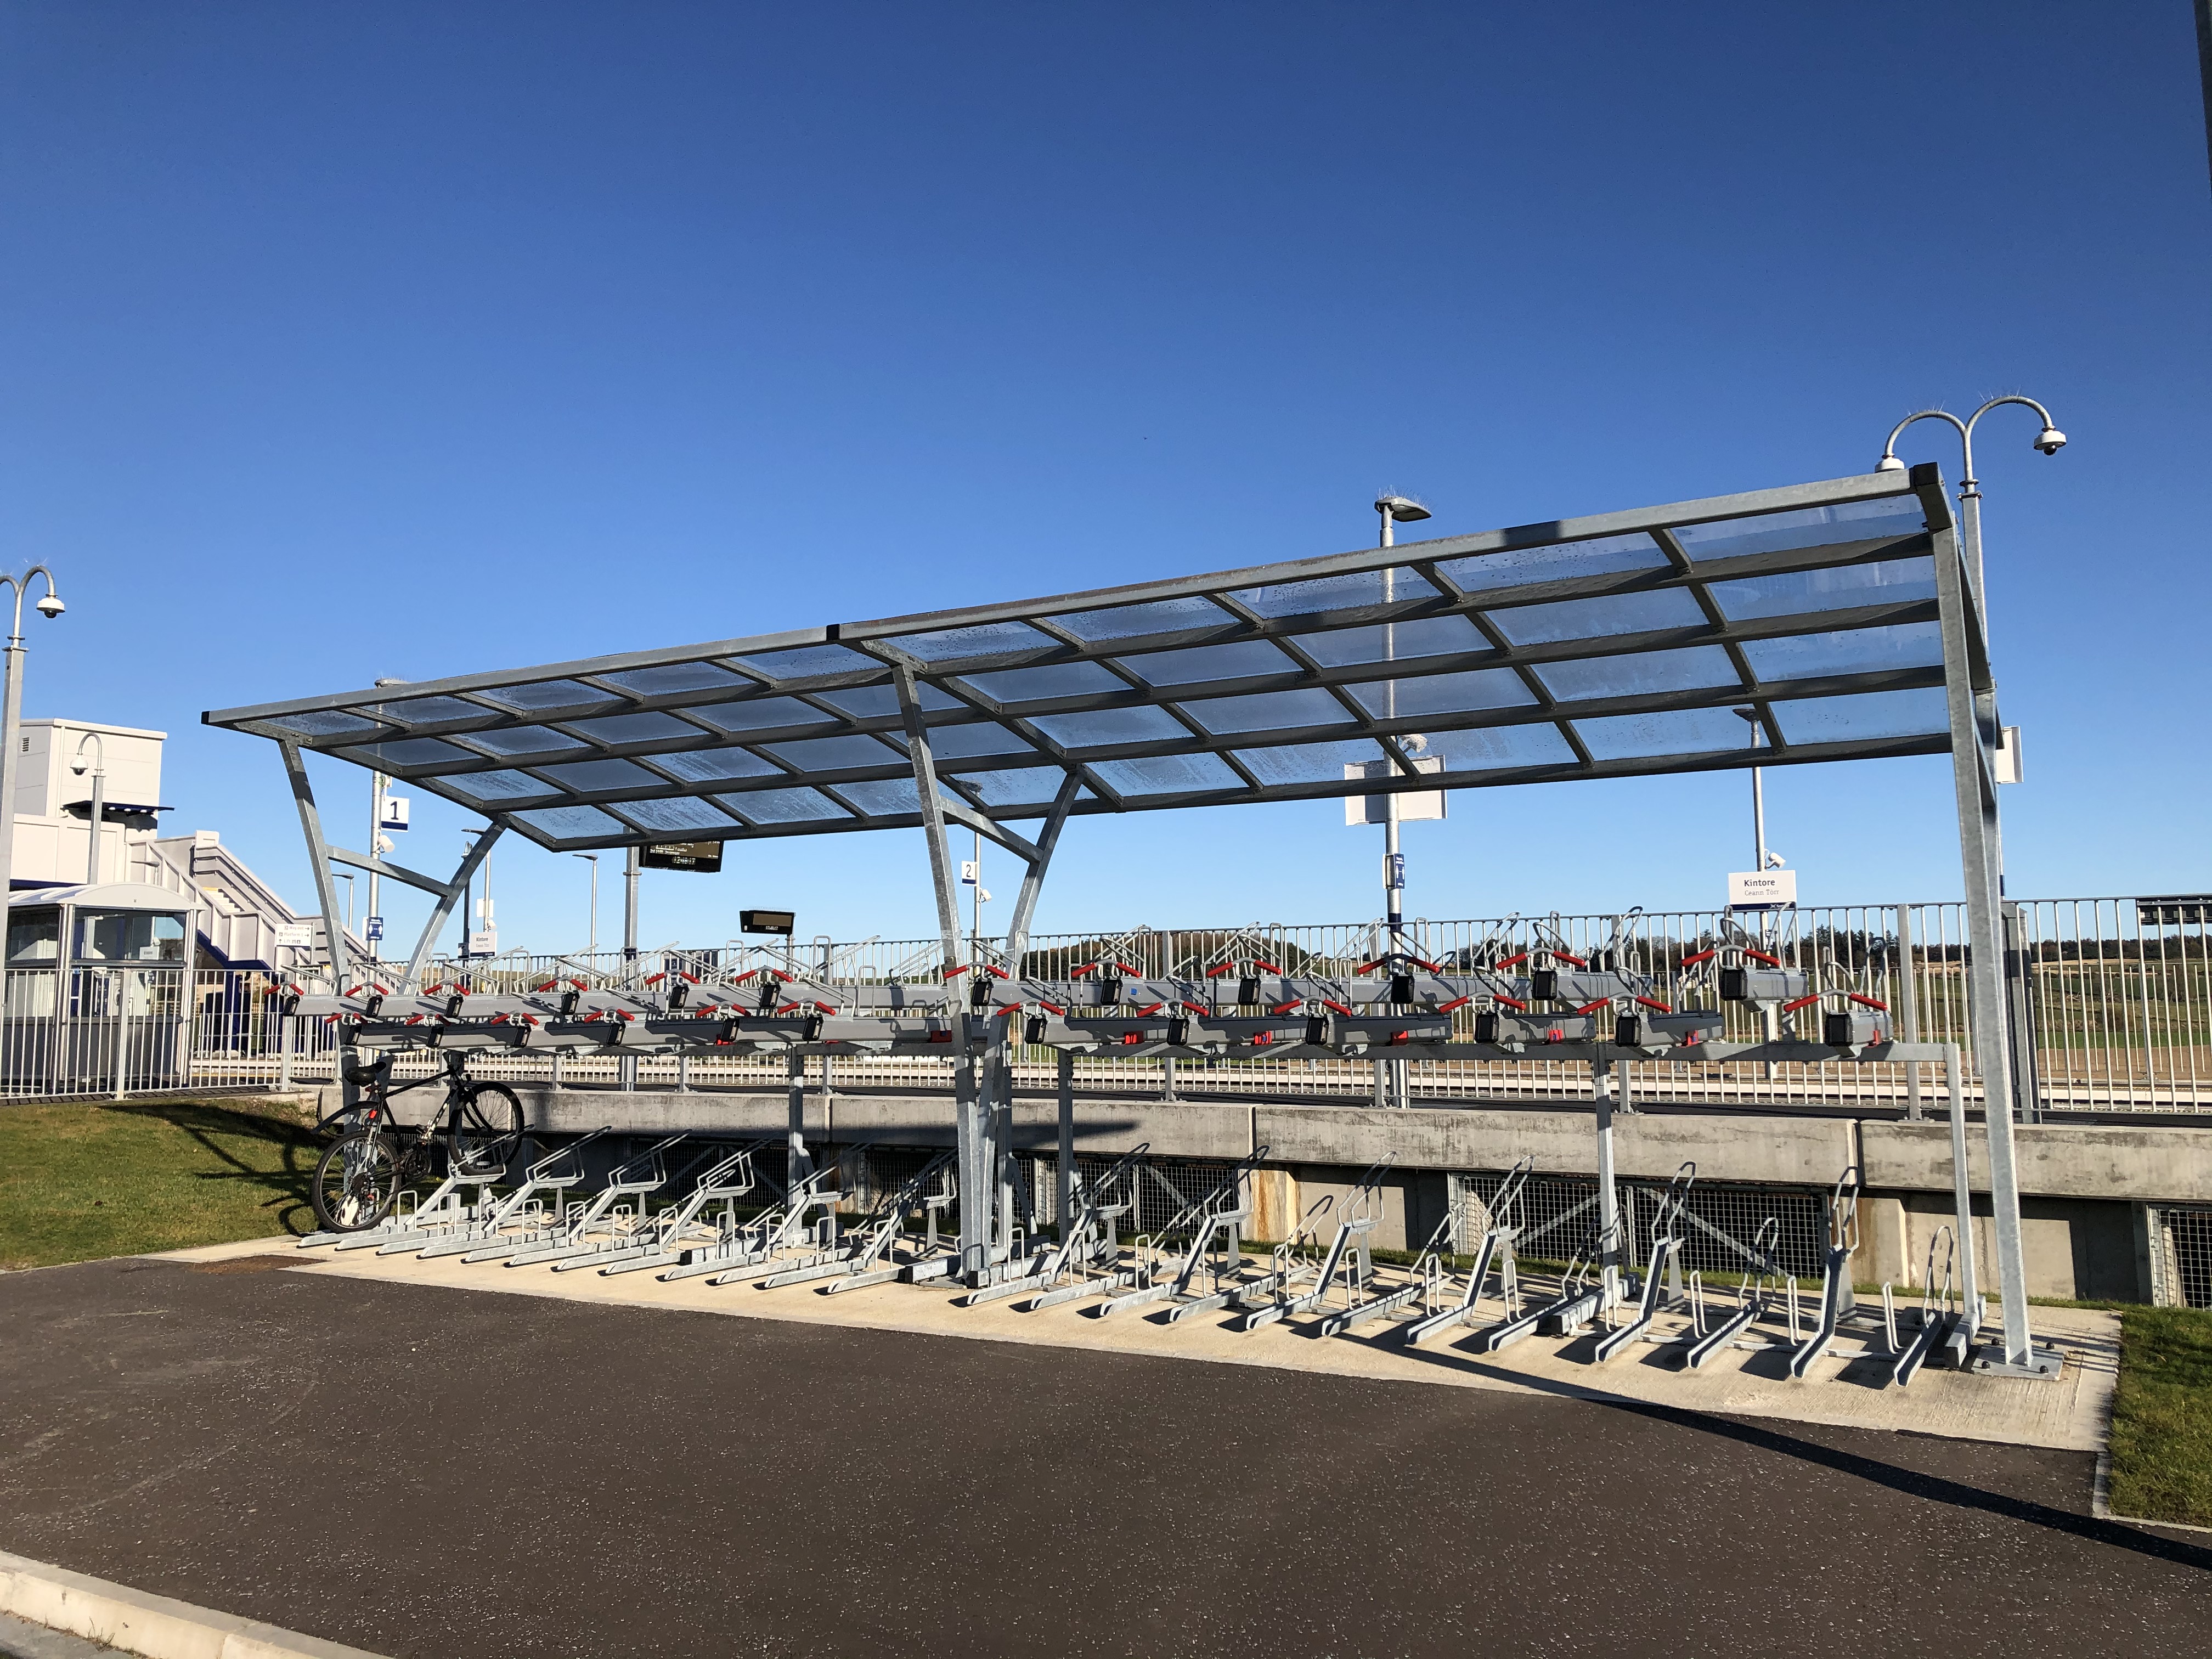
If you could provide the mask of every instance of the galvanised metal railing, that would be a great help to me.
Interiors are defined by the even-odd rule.
[[[2029,900],[2008,907],[2008,982],[2039,1112],[2212,1110],[2212,903],[2125,898]],[[62,987],[52,969],[8,969],[0,1032],[0,1089],[9,1096],[98,1094],[149,1088],[330,1081],[333,1030],[324,1021],[283,1018],[272,976],[248,970],[198,970],[187,1006],[180,968],[73,969]],[[1836,976],[1889,1005],[1900,1039],[1961,1045],[1971,1098],[1979,1101],[1965,986],[1966,919],[1956,902],[1800,908],[1743,922],[1784,963]],[[664,945],[626,962],[619,951],[505,957],[433,968],[432,980],[520,989],[557,977],[617,985],[673,969],[732,975],[764,965],[848,985],[933,980],[942,951],[935,939],[838,942],[821,938],[789,945],[738,940],[704,949]],[[1153,974],[1202,971],[1231,953],[1262,957],[1289,973],[1347,974],[1380,948],[1379,923],[1129,931],[1036,937],[1018,967],[1024,975],[1056,979],[1092,957],[1110,954]],[[1714,910],[1413,921],[1417,951],[1447,968],[1553,939],[1580,956],[1618,942],[1627,964],[1654,975],[1666,1000],[1686,995],[1684,960],[1723,936],[1736,920]],[[1928,1067],[1828,1062],[1773,1065],[1650,1060],[1632,1066],[1631,1086],[1641,1099],[1903,1109],[1940,1104],[1941,1083]],[[1194,1097],[1372,1098],[1373,1062],[1341,1059],[1194,1062],[1079,1056],[1074,1072],[1081,1091]],[[1433,1102],[1588,1098],[1588,1066],[1534,1059],[1519,1062],[1413,1061],[1408,1071],[1413,1097]],[[781,1057],[641,1057],[641,1088],[786,1086]],[[839,1090],[949,1091],[952,1065],[928,1056],[837,1057],[831,1075]],[[611,1055],[495,1054],[473,1062],[483,1076],[613,1085],[618,1063]],[[1045,1089],[1056,1075],[1050,1051],[1022,1049],[1014,1055],[1017,1086]],[[1748,1041],[1760,1035],[1753,1010],[1727,1006],[1726,1038]],[[431,1066],[425,1054],[400,1060],[403,1072]]]

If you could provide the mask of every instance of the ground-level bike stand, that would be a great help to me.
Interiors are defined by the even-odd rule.
[[[566,1193],[586,1180],[581,1152],[594,1142],[613,1132],[611,1125],[591,1131],[529,1165],[523,1181],[478,1220],[464,1228],[459,1235],[428,1244],[419,1252],[424,1260],[459,1255],[470,1262],[496,1259],[527,1244],[546,1242],[556,1231],[567,1210]]]
[[[679,1133],[653,1143],[645,1151],[615,1166],[592,1199],[568,1212],[552,1240],[509,1255],[505,1265],[513,1267],[549,1265],[584,1257],[605,1257],[634,1245],[650,1216],[650,1199],[698,1169],[714,1152],[712,1146],[694,1148],[688,1158],[678,1158],[693,1137]]]
[[[1346,1279],[1346,1306],[1355,1305],[1372,1278],[1370,1235],[1382,1218],[1381,1182],[1389,1162],[1385,1160],[1370,1166],[1346,1195],[1328,1249],[1309,1281],[1303,1277],[1278,1284],[1273,1297],[1264,1305],[1249,1310],[1233,1328],[1248,1334],[1292,1316],[1316,1310],[1324,1304],[1340,1274]]]
[[[1661,1197],[1655,1222],[1655,1232],[1637,1316],[1600,1339],[1592,1355],[1596,1364],[1607,1363],[1644,1338],[1662,1310],[1678,1308],[1685,1304],[1680,1267],[1680,1220],[1695,1175],[1695,1164],[1687,1162],[1680,1168]]]
[[[1067,1213],[1060,1217],[1060,1237],[1032,1273],[975,1289],[958,1300],[958,1306],[974,1307],[1034,1291],[1048,1294],[1062,1288],[1081,1294],[1111,1281],[1116,1286],[1128,1282],[1128,1276],[1114,1272],[1119,1260],[1118,1221],[1135,1208],[1134,1181],[1149,1152],[1149,1143],[1143,1143],[1121,1156],[1097,1178],[1071,1177]],[[1092,1267],[1104,1268],[1106,1279],[1091,1279]]]
[[[1421,1319],[1407,1329],[1404,1339],[1409,1346],[1420,1346],[1436,1337],[1473,1322],[1479,1316],[1486,1284],[1494,1266],[1499,1276],[1499,1303],[1508,1321],[1521,1310],[1515,1244],[1521,1230],[1519,1218],[1526,1184],[1533,1167],[1533,1158],[1524,1157],[1513,1166],[1487,1205],[1489,1224],[1480,1240],[1459,1305]]]

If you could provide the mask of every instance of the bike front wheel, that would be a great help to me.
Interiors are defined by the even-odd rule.
[[[455,1106],[449,1137],[449,1149],[455,1173],[480,1175],[506,1169],[520,1149],[523,1134],[523,1113],[518,1097],[502,1084],[475,1085],[467,1098]]]
[[[400,1181],[400,1158],[392,1136],[377,1130],[346,1134],[326,1150],[315,1170],[312,1190],[313,1208],[325,1230],[355,1233],[374,1227],[389,1213],[396,1203]]]

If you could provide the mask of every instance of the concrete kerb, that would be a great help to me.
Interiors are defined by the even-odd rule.
[[[0,1552],[0,1613],[150,1659],[380,1659],[367,1651],[137,1589]]]

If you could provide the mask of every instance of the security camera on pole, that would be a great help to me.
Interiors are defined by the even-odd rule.
[[[1392,790],[1381,797],[1384,836],[1383,878],[1387,941],[1384,952],[1395,957],[1405,953],[1403,906],[1405,865],[1399,838],[1402,810],[1401,794]],[[1432,515],[1428,508],[1410,498],[1385,491],[1373,502],[1380,520],[1380,546],[1387,549],[1395,545],[1395,524],[1425,520]],[[1376,1106],[1402,1109],[1409,1103],[1407,1066],[1401,1059],[1378,1062],[1376,1068]],[[1395,680],[1388,677],[1395,657],[1395,623],[1386,622],[1383,627],[1384,719],[1394,723],[1397,715]],[[1387,606],[1395,601],[1395,570],[1387,567],[1382,573],[1382,601]],[[1401,738],[1402,746],[1417,753],[1426,745],[1424,738]]]

